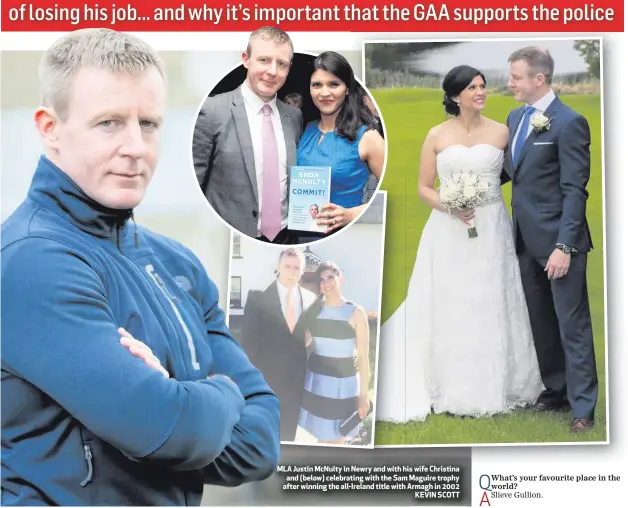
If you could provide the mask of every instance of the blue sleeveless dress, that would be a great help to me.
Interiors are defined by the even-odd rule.
[[[331,203],[347,208],[351,208],[362,204],[364,188],[370,171],[367,164],[360,157],[358,147],[359,141],[368,128],[364,125],[359,129],[355,140],[351,142],[341,136],[336,132],[327,132],[319,143],[322,133],[318,128],[318,120],[308,123],[300,140],[297,150],[297,166],[331,166]]]
[[[340,424],[358,408],[359,380],[355,364],[356,344],[355,330],[348,322],[355,308],[355,303],[346,301],[338,307],[323,307],[310,329],[314,348],[307,361],[307,369],[299,425],[319,440],[337,440],[344,437],[348,438],[357,435],[359,425],[344,436],[340,432]]]

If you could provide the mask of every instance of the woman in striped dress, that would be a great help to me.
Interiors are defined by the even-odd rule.
[[[343,298],[341,291],[342,273],[338,266],[331,261],[318,266],[317,275],[320,285],[321,297],[308,309],[306,340],[309,344],[311,352],[308,358],[305,386],[299,425],[322,443],[343,444],[345,440],[357,434],[359,425],[343,435],[340,428],[342,422],[358,410],[361,418],[365,418],[369,405],[368,390],[370,374],[369,353],[369,333],[367,316],[363,308]]]

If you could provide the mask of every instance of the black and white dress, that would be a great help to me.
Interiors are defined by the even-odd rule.
[[[356,346],[356,335],[354,327],[348,322],[355,309],[355,304],[345,300],[339,307],[329,307],[324,305],[310,329],[312,336],[313,350],[308,359],[304,394],[299,425],[319,440],[337,440],[343,437],[352,438],[358,431],[357,427],[344,437],[340,432],[340,423],[349,417],[358,407],[359,377],[355,364]]]

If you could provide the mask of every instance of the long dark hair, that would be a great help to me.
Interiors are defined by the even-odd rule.
[[[462,65],[453,68],[448,72],[443,81],[442,87],[444,91],[444,95],[443,104],[447,113],[451,115],[458,116],[460,113],[459,105],[452,99],[459,95],[473,80],[477,76],[481,76],[486,85],[486,79],[483,73],[477,69],[467,65]]]
[[[329,72],[344,82],[347,88],[348,94],[343,103],[337,117],[335,126],[338,134],[352,142],[356,139],[358,130],[364,125],[367,126],[367,130],[376,128],[376,124],[374,116],[364,103],[363,96],[359,88],[359,84],[356,80],[351,66],[344,56],[332,51],[328,51],[320,54],[313,62],[313,70],[312,74],[318,70]]]

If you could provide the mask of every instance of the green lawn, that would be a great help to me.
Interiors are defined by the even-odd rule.
[[[376,445],[406,444],[493,443],[592,441],[606,441],[605,327],[604,315],[603,210],[601,120],[600,95],[562,96],[563,101],[585,116],[589,122],[592,136],[591,155],[591,177],[588,187],[590,195],[587,207],[587,214],[595,248],[589,256],[588,273],[589,295],[592,315],[600,389],[597,410],[597,426],[594,431],[576,436],[569,434],[570,415],[538,414],[523,410],[497,417],[475,420],[432,415],[423,423],[400,425],[378,422],[376,428]],[[381,189],[388,192],[384,274],[382,308],[383,324],[405,298],[407,286],[414,264],[421,232],[431,210],[418,197],[418,168],[422,142],[430,128],[446,119],[441,103],[442,91],[429,89],[373,90],[385,123],[389,148],[386,172]],[[484,115],[505,123],[508,112],[517,105],[510,96],[490,96]],[[502,186],[506,202],[510,206],[511,183]]]

